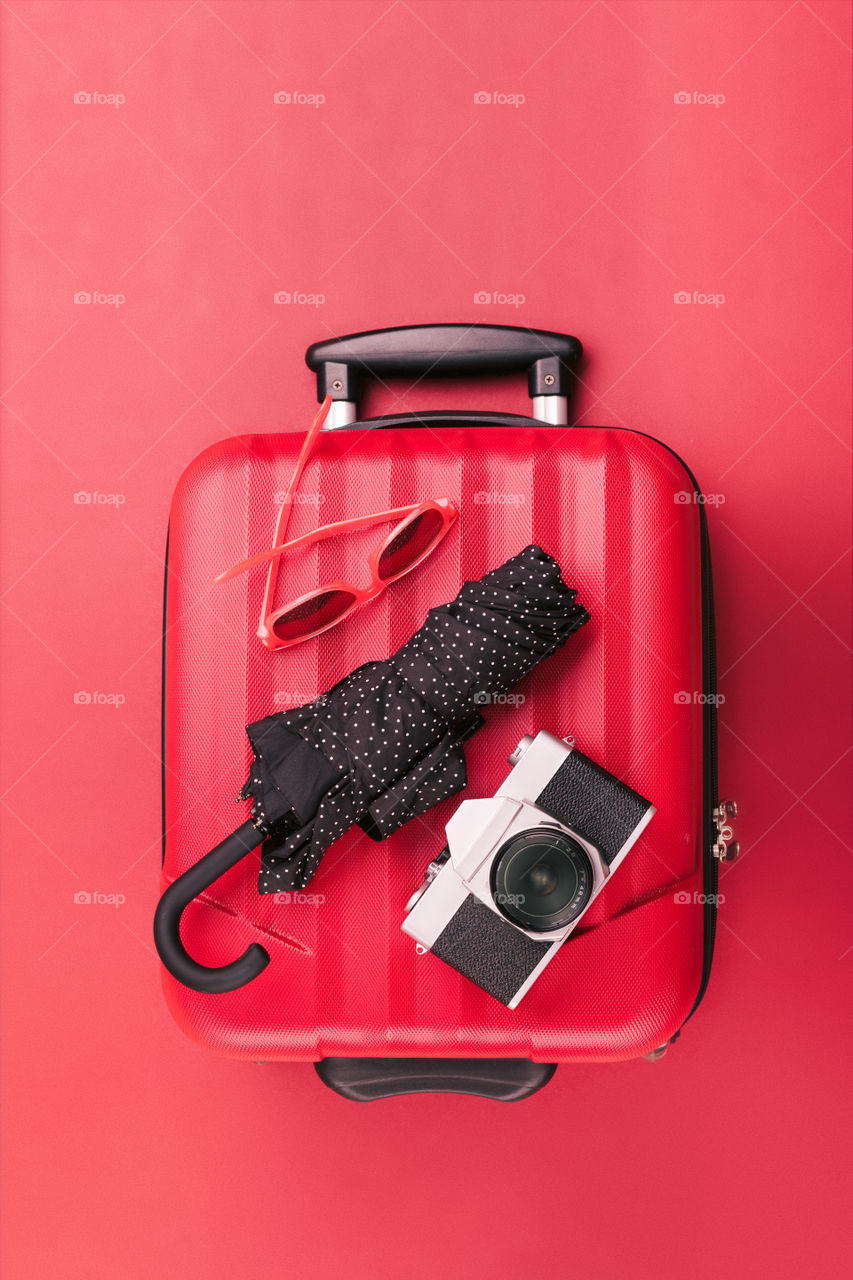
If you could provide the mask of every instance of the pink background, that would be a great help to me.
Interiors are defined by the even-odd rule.
[[[165,1270],[196,1280],[236,1275],[522,1277],[556,1266],[566,1275],[697,1277],[847,1275],[853,941],[849,731],[850,685],[849,5],[831,2],[671,3],[216,3],[11,2],[2,6],[3,370],[3,961],[3,1277],[144,1280]],[[159,881],[159,700],[162,561],[170,492],[194,454],[228,433],[302,425],[314,404],[304,347],[334,333],[421,320],[515,322],[576,333],[586,346],[579,420],[635,427],[660,437],[688,459],[708,495],[720,634],[721,790],[740,800],[743,861],[725,872],[716,961],[704,1006],[663,1062],[561,1069],[544,1093],[514,1108],[459,1097],[412,1097],[358,1108],[325,1090],[307,1065],[256,1066],[214,1058],[183,1037],[166,1011],[149,929]],[[523,384],[377,389],[365,409],[491,406],[526,411]],[[119,906],[74,903],[80,890],[125,896]],[[124,298],[75,305],[78,292]]]

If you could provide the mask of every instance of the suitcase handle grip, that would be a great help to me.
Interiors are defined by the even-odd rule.
[[[351,1101],[366,1102],[419,1093],[458,1093],[505,1102],[517,1101],[530,1096],[549,1083],[557,1068],[555,1063],[536,1063],[526,1059],[395,1059],[326,1057],[314,1063],[315,1071],[326,1086]]]
[[[157,907],[154,920],[154,941],[161,959],[168,972],[184,985],[197,992],[215,994],[236,990],[253,980],[269,963],[270,957],[267,951],[257,943],[252,943],[242,956],[225,966],[213,968],[202,965],[189,956],[180,937],[180,924],[182,913],[189,903],[265,839],[251,821],[247,821],[172,883],[164,893]]]
[[[306,364],[317,373],[319,402],[329,393],[334,400],[357,402],[359,373],[390,376],[440,374],[497,374],[527,370],[530,396],[567,396],[569,389],[569,367],[583,355],[579,339],[556,332],[512,326],[476,324],[434,324],[405,326],[361,332],[313,344],[306,352]]]

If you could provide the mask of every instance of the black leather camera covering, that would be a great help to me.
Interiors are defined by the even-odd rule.
[[[610,865],[650,807],[650,802],[574,748],[536,799],[537,806],[571,828],[599,850],[605,862]]]
[[[544,957],[552,943],[533,940],[500,917],[470,893],[430,948],[433,953],[506,1005]]]

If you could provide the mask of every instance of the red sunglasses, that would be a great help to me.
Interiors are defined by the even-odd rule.
[[[240,562],[214,578],[214,582],[223,582],[265,561],[269,562],[258,633],[259,638],[270,649],[286,648],[320,634],[340,621],[356,608],[378,596],[388,585],[417,567],[439,543],[457,518],[457,508],[448,498],[441,498],[340,521],[317,529],[288,542],[284,540],[295,491],[305,465],[330,408],[332,397],[326,396],[307,433],[277,518],[272,547]],[[340,580],[327,583],[274,610],[272,604],[280,560],[283,554],[339,534],[390,520],[399,521],[367,559],[371,580],[365,589]]]

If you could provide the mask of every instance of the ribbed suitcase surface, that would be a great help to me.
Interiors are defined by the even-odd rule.
[[[245,819],[247,808],[232,801],[245,780],[251,756],[243,725],[271,712],[309,700],[364,661],[386,658],[421,624],[430,606],[452,599],[464,579],[478,577],[533,541],[556,557],[591,621],[515,689],[513,699],[483,708],[488,723],[466,745],[470,796],[489,795],[508,771],[507,757],[523,734],[544,728],[564,737],[653,802],[658,812],[635,848],[517,1010],[510,1011],[430,954],[420,955],[400,927],[406,902],[443,842],[443,826],[459,796],[379,844],[356,828],[332,846],[303,896],[284,902],[257,893],[258,852],[249,856],[185,911],[181,934],[189,952],[204,965],[224,965],[257,940],[271,953],[271,963],[253,983],[229,994],[200,995],[163,974],[169,1006],[186,1033],[212,1050],[245,1059],[314,1060],[325,1056],[522,1057],[551,1062],[629,1058],[656,1048],[684,1022],[699,992],[703,958],[702,847],[703,780],[700,519],[691,479],[671,452],[643,435],[615,429],[453,424],[324,432],[302,479],[289,537],[330,521],[444,495],[458,503],[461,517],[439,548],[419,568],[330,632],[289,650],[269,653],[256,638],[264,569],[214,586],[214,574],[269,544],[276,508],[295,462],[301,435],[257,435],[228,440],[205,451],[183,474],[175,494],[170,519],[165,654],[165,887]],[[277,601],[341,576],[363,581],[365,557],[386,531],[382,527],[313,546],[281,564]]]

